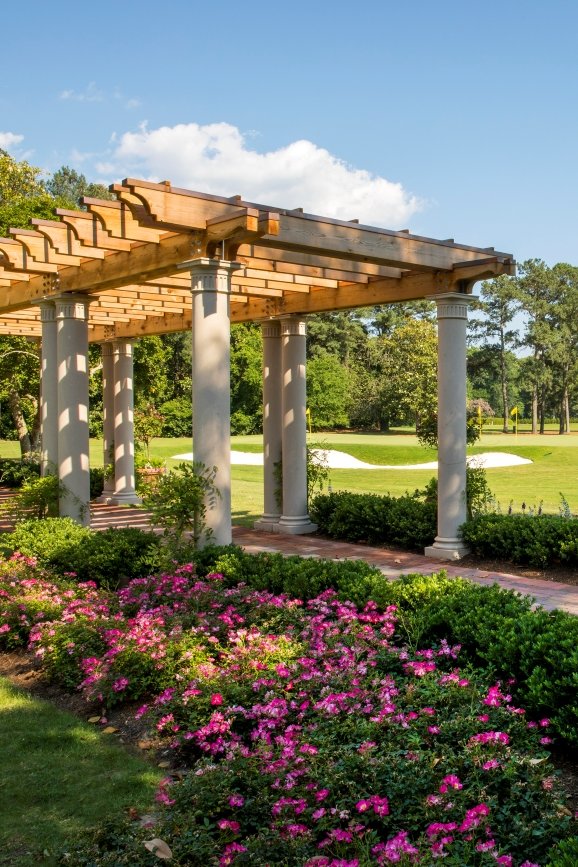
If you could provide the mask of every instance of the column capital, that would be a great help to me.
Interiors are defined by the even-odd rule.
[[[462,293],[444,293],[444,294],[433,296],[432,300],[436,301],[437,309],[437,319],[467,319],[468,313],[468,309],[472,301],[472,296],[466,295]]]
[[[213,259],[206,257],[201,257],[179,264],[178,270],[190,271],[192,279],[191,291],[212,292],[230,292],[230,275],[241,268],[243,264],[234,261]]]
[[[44,300],[39,303],[40,314],[40,318],[42,323],[48,323],[56,321],[56,306],[54,301],[50,300]]]
[[[101,345],[101,353],[103,358],[108,357],[113,357],[113,346],[112,342],[103,342]]]
[[[279,320],[272,320],[270,321],[266,321],[261,323],[262,331],[262,336],[264,339],[271,338],[279,338],[281,335],[281,325]]]
[[[295,316],[280,317],[281,333],[282,337],[291,336],[299,336],[306,337],[306,321],[302,318]]]
[[[85,295],[73,294],[56,296],[55,301],[56,318],[59,320],[68,319],[73,319],[81,321],[87,321],[88,317],[88,309],[89,305],[93,299]]]
[[[119,338],[121,339],[116,339],[109,344],[112,346],[112,350],[113,354],[132,356],[133,354],[133,342],[134,342],[132,338]]]

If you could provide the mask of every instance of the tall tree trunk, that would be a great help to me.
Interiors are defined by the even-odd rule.
[[[532,434],[537,434],[538,430],[538,393],[536,384],[534,384],[532,390]]]
[[[40,405],[40,401],[34,400],[35,414],[30,433],[31,450],[36,453],[40,448],[41,424]]]
[[[570,431],[571,426],[570,409],[570,402],[568,390],[566,386],[565,399],[565,408],[564,406],[565,414],[565,433],[570,435],[571,429]]]
[[[504,343],[502,338],[500,349],[500,368],[503,412],[503,433],[509,433],[509,404],[508,385],[506,373],[505,348]]]
[[[8,401],[13,420],[17,433],[20,445],[22,458],[31,452],[31,444],[28,429],[22,410],[20,396],[16,391],[11,391],[8,397]]]
[[[539,432],[541,435],[545,434],[545,405],[544,396],[542,392],[540,395],[539,411],[539,415],[540,427]]]

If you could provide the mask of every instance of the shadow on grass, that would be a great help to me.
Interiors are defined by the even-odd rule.
[[[56,864],[56,854],[64,848],[66,843],[89,832],[99,824],[124,812],[130,807],[143,808],[152,803],[160,774],[157,769],[129,753],[101,732],[70,714],[29,696],[0,679],[0,761],[3,769],[2,796],[0,800],[0,865]]]

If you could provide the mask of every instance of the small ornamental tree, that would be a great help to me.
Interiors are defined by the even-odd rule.
[[[214,483],[217,467],[208,468],[200,462],[180,463],[169,475],[160,478],[155,486],[147,487],[143,493],[143,503],[152,514],[152,524],[163,528],[165,536],[171,546],[179,547],[185,534],[189,534],[195,548],[203,542],[210,542],[212,534],[206,523],[207,509],[213,507],[220,494]]]

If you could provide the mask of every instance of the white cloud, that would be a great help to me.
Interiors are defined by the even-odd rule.
[[[104,93],[97,87],[95,82],[90,82],[83,91],[78,91],[71,89],[64,90],[59,94],[59,98],[64,101],[91,102],[102,102],[106,99]]]
[[[23,140],[24,136],[10,132],[0,132],[0,148],[7,150],[16,145],[20,144]]]
[[[235,126],[225,123],[202,125],[191,123],[149,130],[144,124],[137,132],[128,132],[116,137],[110,158],[98,166],[99,171],[105,171],[112,177],[132,176],[155,181],[168,179],[176,186],[227,196],[241,194],[244,199],[283,208],[303,207],[305,211],[346,220],[358,218],[362,223],[394,228],[405,226],[409,218],[423,207],[423,202],[406,191],[401,184],[351,166],[328,151],[307,140],[296,141],[274,151],[261,153],[247,145],[247,138],[255,139],[254,131],[244,136]]]

